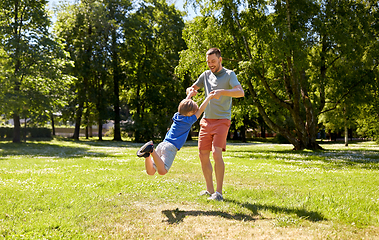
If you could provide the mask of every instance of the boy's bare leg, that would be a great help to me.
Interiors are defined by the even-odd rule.
[[[165,175],[167,173],[167,169],[166,171],[164,163],[163,161],[156,152],[155,149],[154,149],[152,153],[151,154],[151,155],[153,158],[155,164],[157,168],[158,173],[161,175]]]
[[[148,175],[154,175],[156,171],[154,167],[153,166],[153,162],[150,155],[149,156],[145,158],[145,165],[146,171]]]

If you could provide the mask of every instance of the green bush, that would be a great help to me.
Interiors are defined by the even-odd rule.
[[[47,128],[27,128],[27,129],[31,136],[31,138],[51,138],[51,130]]]
[[[47,128],[40,128],[35,127],[31,128],[26,128],[26,136],[32,138],[51,138],[51,130]],[[5,127],[0,127],[0,139],[8,139],[13,138],[13,133],[14,129],[13,128]],[[21,137],[24,136],[25,132],[24,133],[25,129],[23,128],[21,128]]]
[[[13,128],[5,127],[0,127],[0,139],[9,138],[13,138]]]

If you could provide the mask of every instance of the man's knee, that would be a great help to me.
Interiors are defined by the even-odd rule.
[[[213,157],[215,161],[218,160],[222,160],[222,148],[218,147],[213,147],[212,151]]]
[[[200,150],[199,153],[199,157],[201,160],[205,160],[209,159],[210,153],[210,151],[206,150]]]

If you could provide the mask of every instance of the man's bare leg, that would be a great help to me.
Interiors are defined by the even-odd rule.
[[[199,152],[199,156],[201,163],[203,173],[206,183],[207,191],[211,194],[215,193],[214,192],[213,179],[212,177],[213,171],[212,165],[210,161],[210,151],[208,150],[200,150]]]
[[[215,174],[217,186],[216,191],[222,194],[223,183],[225,171],[225,166],[222,155],[222,148],[218,147],[213,147],[213,156],[214,162]]]

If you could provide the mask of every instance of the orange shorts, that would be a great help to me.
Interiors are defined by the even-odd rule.
[[[200,126],[201,126],[199,134],[198,145],[199,150],[208,150],[212,151],[212,146],[219,147],[224,151],[226,150],[226,145],[227,137],[229,129],[231,122],[229,119],[207,119],[203,118],[200,122]]]

